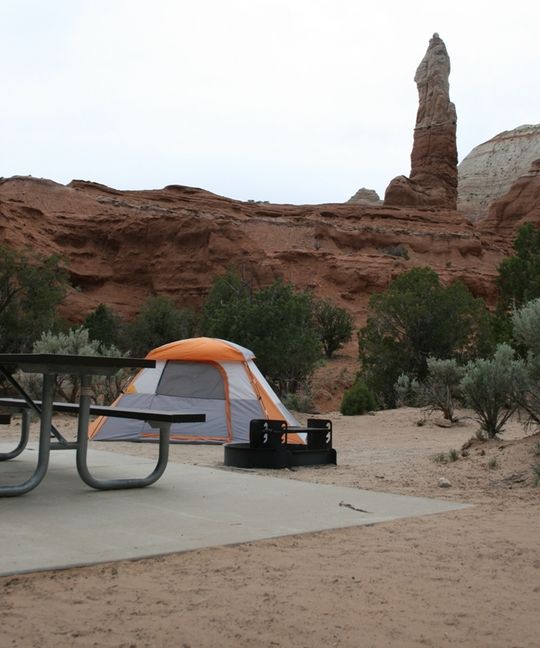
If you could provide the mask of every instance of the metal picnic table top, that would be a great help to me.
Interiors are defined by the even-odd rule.
[[[146,420],[154,427],[159,428],[159,458],[154,470],[148,477],[133,479],[97,479],[91,475],[87,465],[88,429],[92,406],[91,399],[91,389],[92,377],[96,375],[112,375],[122,368],[155,368],[155,361],[150,359],[95,356],[83,356],[60,354],[11,354],[0,354],[0,372],[23,397],[25,406],[22,410],[21,440],[14,451],[0,455],[0,461],[14,458],[23,451],[28,440],[29,416],[28,407],[40,415],[39,447],[37,466],[32,476],[24,482],[13,485],[0,485],[0,497],[24,494],[36,487],[43,479],[47,471],[51,446],[51,432],[59,441],[54,447],[61,449],[75,449],[77,469],[82,480],[91,487],[103,490],[143,487],[153,483],[163,474],[168,460],[170,429],[171,422],[181,422],[205,421],[205,414],[174,412],[162,412],[158,415],[150,410],[137,410],[121,408],[109,408],[115,415]],[[53,401],[56,375],[64,373],[79,375],[81,383],[79,403],[69,407],[78,418],[76,443],[68,443],[52,426],[52,415],[56,405]],[[11,374],[14,367],[29,373],[42,373],[43,384],[41,401],[35,401]],[[8,406],[9,399],[3,399]]]
[[[68,354],[28,353],[5,353],[0,355],[0,367],[19,367],[23,372],[50,374],[69,373],[83,375],[109,375],[118,371],[123,368],[152,368],[156,365],[155,360],[144,358],[72,355]]]

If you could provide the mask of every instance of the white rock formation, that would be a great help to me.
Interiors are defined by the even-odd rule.
[[[521,176],[528,172],[532,162],[540,157],[540,124],[535,125],[523,125],[512,130],[503,132],[473,149],[458,166],[458,210],[473,222],[483,219],[487,214],[489,205],[495,200],[506,193],[512,184]]]

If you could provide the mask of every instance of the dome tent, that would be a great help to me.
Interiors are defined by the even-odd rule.
[[[156,368],[140,370],[114,404],[123,407],[202,413],[206,414],[206,423],[176,424],[171,425],[171,442],[245,442],[249,440],[249,424],[252,419],[285,420],[289,426],[298,426],[298,422],[284,406],[254,363],[255,356],[251,351],[231,342],[218,339],[201,337],[176,341],[150,351],[146,357],[156,361]],[[140,441],[157,439],[158,433],[146,423],[141,421],[100,416],[91,426],[89,436],[95,440],[124,440]]]

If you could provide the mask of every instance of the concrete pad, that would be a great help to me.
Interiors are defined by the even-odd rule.
[[[395,495],[257,475],[252,473],[170,463],[163,478],[148,488],[102,492],[91,489],[81,481],[76,471],[74,451],[53,451],[48,475],[37,488],[24,496],[0,499],[0,575],[91,564],[108,561],[145,557],[206,547],[244,542],[286,535],[367,524],[466,508],[470,506],[446,501]],[[144,476],[155,465],[146,458],[129,456],[112,452],[90,450],[89,463],[96,477]],[[0,464],[0,482],[7,483],[18,481],[24,471],[28,476],[37,453],[28,449],[21,458]]]

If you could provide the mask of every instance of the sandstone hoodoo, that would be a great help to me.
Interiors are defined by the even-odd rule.
[[[442,208],[455,210],[457,205],[457,188],[458,184],[456,130],[456,109],[449,96],[449,84],[450,60],[444,43],[436,32],[430,41],[427,51],[416,72],[415,79],[418,89],[419,101],[411,160],[411,172],[409,177],[399,176],[390,182],[385,194],[385,205]]]
[[[459,180],[458,187],[458,209],[470,220],[474,222],[486,217],[491,203],[502,197],[521,176],[527,175],[533,162],[540,157],[540,124],[524,125],[512,130],[502,132],[491,139],[475,147],[462,161],[458,167]]]

